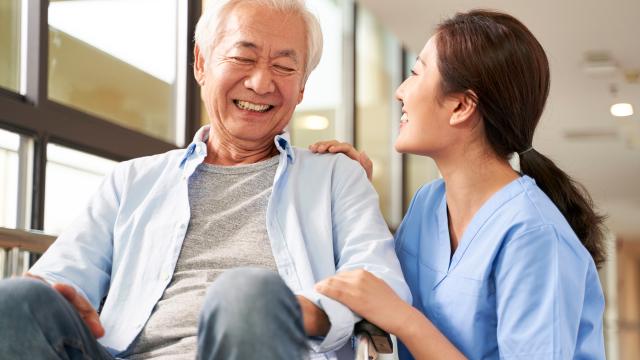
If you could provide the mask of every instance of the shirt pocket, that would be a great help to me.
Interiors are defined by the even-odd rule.
[[[439,287],[438,291],[453,295],[456,294],[464,295],[474,297],[481,297],[489,294],[489,290],[485,281],[461,276],[448,275],[442,282],[438,287]]]
[[[459,349],[473,358],[483,358],[484,349],[491,347],[496,343],[496,328],[497,324],[495,304],[495,293],[491,292],[490,280],[480,280],[462,276],[449,275],[435,288],[433,303],[434,323],[444,335],[458,345]]]
[[[492,290],[491,282],[487,280],[481,280],[465,277],[449,275],[441,282],[435,290],[434,299],[436,304],[435,309],[437,314],[441,317],[446,318],[453,323],[459,326],[455,328],[469,328],[480,319],[484,319],[482,322],[490,323],[495,316],[495,291]]]

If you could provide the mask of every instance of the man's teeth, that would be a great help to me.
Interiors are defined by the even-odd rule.
[[[404,123],[408,122],[408,117],[407,113],[403,113],[403,114],[400,120],[402,122],[406,122]]]
[[[237,100],[235,103],[240,109],[254,111],[260,112],[264,112],[270,109],[272,105],[264,104],[265,105],[251,103],[246,101]]]

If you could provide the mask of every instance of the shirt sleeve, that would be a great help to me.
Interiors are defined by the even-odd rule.
[[[364,268],[383,280],[405,301],[411,302],[411,295],[402,273],[399,262],[394,250],[394,240],[380,211],[378,196],[360,165],[340,154],[334,172],[332,195],[332,215],[334,251],[337,272]],[[302,294],[324,310],[331,321],[331,327],[324,340],[314,347],[314,351],[323,352],[337,350],[348,341],[352,333],[354,324],[361,319],[342,304],[312,291],[308,291]]]
[[[497,335],[500,358],[509,359],[565,359],[574,358],[580,329],[585,307],[598,306],[599,298],[588,299],[586,294],[588,283],[589,268],[594,266],[584,254],[584,250],[560,237],[552,225],[543,225],[513,239],[505,244],[496,262],[495,273],[497,317]],[[598,341],[596,336],[589,341]],[[599,322],[597,318],[593,322]]]
[[[120,200],[121,176],[122,165],[118,165],[114,171],[104,179],[99,188],[82,212],[67,229],[63,232],[28,272],[40,276],[50,283],[64,283],[72,286],[90,302],[97,310],[102,299],[106,295],[110,280],[113,249],[113,230]]]
[[[313,338],[308,342],[312,350],[316,352],[324,352],[333,351],[339,349],[348,341],[352,334],[355,323],[361,319],[347,307],[339,302],[328,297],[313,290],[296,291],[296,295],[301,295],[311,301],[325,312],[330,322],[330,331],[323,337]]]

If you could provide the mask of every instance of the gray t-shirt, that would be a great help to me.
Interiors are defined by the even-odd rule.
[[[190,222],[174,272],[172,279],[137,339],[123,355],[128,359],[194,359],[196,354],[198,317],[208,285],[221,273],[228,269],[244,266],[261,267],[277,271],[266,228],[266,211],[278,162],[278,156],[258,163],[231,167],[201,164],[189,179],[189,200],[191,212]]]

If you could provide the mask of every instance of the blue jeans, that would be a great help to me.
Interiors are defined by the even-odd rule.
[[[295,297],[277,274],[261,269],[240,268],[228,271],[219,276],[209,287],[200,315],[198,333],[198,359],[298,359],[307,357],[308,351],[300,307]],[[27,278],[0,280],[0,354],[3,359],[114,359],[94,337],[75,310],[59,293],[40,281]]]

